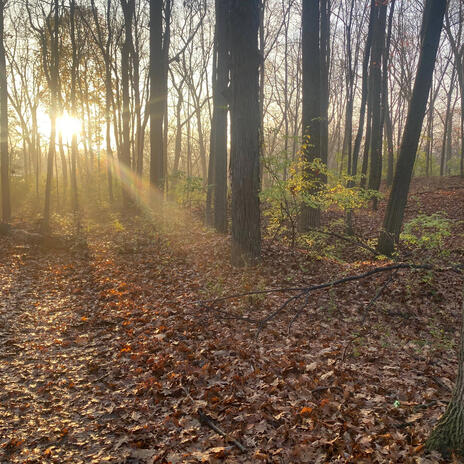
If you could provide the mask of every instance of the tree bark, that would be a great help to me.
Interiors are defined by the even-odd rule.
[[[302,19],[302,62],[303,84],[302,127],[303,157],[305,162],[309,164],[322,155],[321,154],[321,56],[319,32],[320,28],[320,11],[319,0],[303,0]],[[300,230],[304,231],[320,225],[320,210],[307,204],[303,203],[300,213],[299,226]],[[304,177],[306,181],[312,184],[317,182],[318,177],[308,165],[304,170]],[[306,193],[314,194],[316,190],[311,191]]]
[[[426,443],[426,449],[438,451],[446,458],[450,458],[452,453],[454,453],[461,457],[464,457],[464,297],[463,295],[462,310],[461,334],[459,352],[458,375],[451,400],[444,414],[435,427]]]
[[[379,2],[376,7],[376,20],[374,30],[370,67],[371,79],[371,96],[372,100],[371,105],[372,122],[371,133],[370,158],[371,162],[370,165],[368,189],[379,191],[382,172],[382,141],[383,127],[382,112],[383,108],[382,101],[382,90],[381,63],[384,50],[385,36],[386,14],[387,8],[386,4]],[[375,197],[373,201],[373,209],[377,210],[377,198]]]
[[[135,0],[121,0],[121,4],[124,16],[124,41],[121,52],[121,76],[122,98],[122,143],[120,157],[122,172],[121,178],[122,182],[122,187],[123,207],[127,208],[130,204],[130,183],[123,180],[128,178],[128,172],[131,168],[130,131],[131,108],[130,103],[129,74],[130,59],[131,51],[133,47],[132,42],[132,23],[134,14]]]
[[[9,167],[8,138],[8,95],[7,84],[6,61],[4,42],[5,37],[4,32],[4,16],[6,3],[5,0],[0,0],[0,142],[1,182],[2,204],[2,223],[8,223],[11,218],[10,184]]]
[[[226,96],[229,80],[228,31],[228,2],[223,0],[216,0],[216,32],[217,50],[215,84],[213,98],[214,99],[212,133],[213,133],[213,143],[212,148],[214,152],[214,175],[213,179],[214,187],[213,201],[214,205],[214,226],[217,231],[221,233],[227,233],[227,129],[228,103]]]
[[[387,171],[386,182],[387,186],[391,186],[393,179],[394,161],[393,134],[392,123],[389,106],[388,85],[388,71],[390,48],[393,21],[393,17],[395,5],[395,0],[391,0],[390,5],[390,9],[388,19],[388,24],[386,42],[383,49],[382,64],[382,105],[381,126],[385,126],[385,132],[387,143]]]
[[[56,125],[58,101],[58,84],[59,62],[59,4],[58,0],[54,0],[53,35],[51,46],[50,85],[51,102],[50,105],[50,115],[51,123],[49,147],[47,162],[47,169],[44,211],[42,226],[42,231],[49,232],[52,181],[53,173],[53,165],[56,152]]]
[[[369,25],[364,52],[362,68],[362,78],[361,101],[358,129],[353,149],[351,176],[356,176],[357,172],[359,155],[364,128],[364,123],[366,110],[366,106],[368,94],[368,68],[372,42],[374,19],[374,14],[375,0],[371,0],[371,4]]]
[[[150,88],[150,181],[158,190],[163,191],[164,187],[164,173],[163,136],[163,102],[162,98],[163,88],[162,82],[163,76],[162,26],[162,16],[163,4],[162,0],[150,0],[150,69],[149,67]]]
[[[440,178],[446,174],[447,166],[447,139],[450,128],[451,110],[451,104],[452,96],[454,88],[455,72],[456,67],[453,67],[450,83],[450,87],[447,93],[446,107],[444,123],[442,145],[440,161]]]
[[[71,112],[73,117],[76,117],[77,111],[77,86],[76,84],[79,64],[75,30],[75,6],[76,8],[75,0],[71,0],[70,5],[70,20],[71,32],[72,54],[71,81]],[[77,134],[73,133],[71,141],[71,168],[70,172],[71,180],[71,201],[74,214],[77,215],[78,209],[77,173],[77,159],[78,155]]]
[[[402,224],[411,179],[427,101],[430,90],[440,36],[443,24],[443,19],[446,7],[446,2],[439,0],[427,0],[424,11],[421,34],[421,49],[417,72],[401,145],[394,179],[384,220],[383,229],[380,233],[378,244],[378,248],[381,253],[389,255],[394,251],[394,240],[398,240]]]
[[[259,158],[259,130],[260,126],[259,103],[259,69],[260,57],[258,51],[259,1],[251,0],[244,2],[240,0],[231,0],[230,18],[231,44],[231,84],[232,90],[231,113],[231,173],[232,195],[232,239],[231,260],[233,265],[240,266],[256,262],[260,258],[261,242],[259,195],[260,181]]]

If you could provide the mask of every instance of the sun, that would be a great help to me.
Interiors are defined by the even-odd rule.
[[[61,134],[64,139],[70,141],[74,135],[78,135],[81,133],[82,125],[80,120],[71,116],[66,113],[58,117],[56,121],[58,134]]]

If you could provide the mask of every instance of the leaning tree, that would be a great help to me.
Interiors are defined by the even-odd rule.
[[[378,248],[381,253],[389,255],[394,251],[394,242],[398,240],[402,224],[411,179],[428,97],[431,86],[433,73],[437,54],[446,6],[446,2],[442,0],[427,0],[425,5],[421,31],[421,48],[417,72],[397,163],[395,175],[382,229],[378,243]]]

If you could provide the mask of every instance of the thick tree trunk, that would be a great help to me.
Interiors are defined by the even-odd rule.
[[[446,458],[450,458],[452,453],[464,458],[464,295],[463,297],[462,309],[461,336],[459,352],[458,374],[454,391],[450,402],[444,414],[435,427],[426,443],[426,448],[431,451],[434,450],[439,452]]]
[[[320,13],[319,0],[303,0],[302,19],[302,63],[303,85],[302,121],[303,155],[305,162],[309,164],[321,156],[321,54],[319,37],[320,25]],[[320,226],[320,210],[304,203],[301,208],[299,220],[299,228],[303,231]],[[312,171],[311,166],[306,166],[304,174],[305,180],[312,184],[317,182],[318,178],[317,174]],[[313,194],[317,191],[313,189],[309,194]]]
[[[392,188],[384,220],[383,229],[380,234],[378,248],[381,253],[389,255],[394,251],[394,240],[398,240],[402,224],[411,179],[428,96],[430,90],[435,63],[446,6],[446,2],[439,0],[427,0],[425,6],[422,27],[422,36],[420,57],[411,100],[409,108]]]
[[[240,0],[231,0],[230,20],[231,42],[231,82],[232,90],[231,113],[231,169],[232,191],[232,245],[231,256],[232,264],[239,266],[252,263],[259,259],[261,248],[260,214],[259,199],[260,178],[259,161],[259,129],[260,125],[259,104],[259,66],[260,58],[258,52],[259,0],[251,0],[244,2]]]

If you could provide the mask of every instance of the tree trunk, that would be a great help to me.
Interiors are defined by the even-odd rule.
[[[387,144],[387,172],[386,183],[389,187],[392,185],[394,173],[394,155],[393,134],[393,130],[390,110],[387,100],[385,110],[385,124]]]
[[[128,172],[131,168],[130,137],[130,123],[131,115],[130,100],[129,77],[130,56],[132,48],[132,24],[135,4],[135,0],[121,0],[124,17],[124,28],[125,34],[121,54],[121,75],[122,97],[122,130],[121,165],[123,171],[121,177],[122,181],[123,205],[126,209],[130,204],[130,187],[129,182],[123,180],[128,178]]]
[[[386,41],[383,51],[382,62],[382,105],[381,126],[385,126],[385,131],[387,143],[387,171],[386,182],[387,186],[391,186],[393,179],[394,160],[393,157],[393,132],[388,100],[388,69],[390,50],[391,37],[392,33],[393,17],[395,5],[395,0],[390,1],[390,8],[388,20],[388,27]]]
[[[4,42],[4,20],[5,0],[0,0],[0,151],[1,173],[2,211],[2,223],[9,223],[11,216],[10,184],[9,167],[8,138],[8,95],[7,84],[6,61]]]
[[[49,147],[47,163],[47,170],[45,194],[45,201],[42,228],[44,232],[49,232],[51,195],[53,171],[53,165],[56,152],[56,124],[58,101],[58,83],[59,61],[59,53],[58,49],[59,37],[59,4],[58,0],[54,0],[54,32],[51,47],[50,85],[51,102],[50,107],[50,115],[51,123]]]
[[[384,220],[383,229],[380,233],[378,248],[381,253],[389,255],[394,251],[394,240],[398,240],[402,224],[415,159],[423,121],[437,53],[446,5],[442,0],[427,0],[425,5],[421,33],[421,49],[415,82],[404,131],[392,188]]]
[[[78,59],[75,29],[75,0],[71,0],[70,7],[70,21],[71,31],[72,53],[71,84],[71,112],[73,117],[76,117],[77,111],[77,86],[76,84],[79,64]],[[77,221],[78,203],[77,180],[77,160],[78,154],[77,135],[73,133],[71,144],[71,168],[70,172],[71,180],[71,189],[72,207],[75,217],[77,227],[79,227],[79,222]]]
[[[163,63],[162,30],[162,22],[163,0],[150,0],[150,63],[149,67],[150,89],[150,103],[149,107],[150,115],[150,181],[159,191],[163,192],[164,188],[164,175],[165,169],[164,165],[163,142],[163,74],[164,76]]]
[[[462,310],[461,335],[459,353],[458,374],[455,386],[451,400],[444,414],[435,427],[426,443],[426,449],[439,452],[446,458],[450,458],[452,453],[464,458],[464,297],[463,295]]]
[[[450,84],[450,87],[447,93],[447,101],[443,132],[442,146],[440,162],[440,177],[444,176],[446,174],[447,162],[446,164],[447,156],[446,152],[447,144],[447,136],[450,128],[451,110],[451,106],[452,94],[454,89],[455,69],[457,69],[453,67]]]
[[[359,155],[364,128],[364,124],[368,91],[368,72],[369,60],[372,42],[374,19],[374,14],[375,0],[371,0],[371,4],[369,25],[364,52],[362,68],[362,78],[361,101],[358,129],[353,149],[352,166],[352,170],[350,174],[353,176],[357,176],[357,171]]]
[[[230,20],[231,42],[231,82],[232,90],[231,113],[231,169],[232,191],[232,243],[231,258],[232,264],[239,266],[253,263],[260,258],[261,244],[260,216],[259,199],[260,176],[259,163],[259,129],[260,125],[259,104],[259,66],[260,58],[258,52],[259,0],[250,0],[246,2],[239,0],[231,0]]]
[[[303,157],[305,162],[309,164],[321,155],[321,55],[319,38],[320,22],[320,15],[319,0],[303,0],[302,19],[302,57],[303,91],[302,119]],[[299,228],[303,231],[320,226],[320,210],[304,203],[301,208],[299,220]],[[311,170],[311,166],[306,166],[304,174],[305,181],[312,184],[317,182],[318,175]],[[316,193],[314,187],[308,194]]]
[[[323,163],[327,166],[328,160],[328,122],[329,92],[329,76],[330,42],[330,0],[320,0],[320,58],[321,62],[320,67],[321,76],[320,80],[321,92],[321,144],[320,157]]]
[[[373,39],[370,68],[372,89],[371,94],[372,99],[371,106],[372,121],[371,134],[370,157],[371,161],[370,165],[368,189],[378,191],[380,187],[382,171],[382,136],[383,130],[382,109],[382,90],[381,63],[384,49],[386,17],[387,6],[383,3],[378,3],[376,15],[377,15]],[[377,198],[373,199],[373,209],[377,210]]]
[[[62,137],[62,135],[60,132],[58,139],[58,144],[60,156],[61,165],[63,181],[63,194],[65,198],[66,194],[68,185],[68,171],[66,159],[64,149]],[[64,198],[65,202],[67,201]]]
[[[213,118],[214,143],[212,147],[214,151],[214,193],[213,197],[214,205],[214,226],[217,231],[221,233],[227,233],[227,126],[228,104],[226,94],[229,81],[228,30],[228,2],[221,0],[216,0],[216,30],[217,52],[216,71],[215,80]]]

